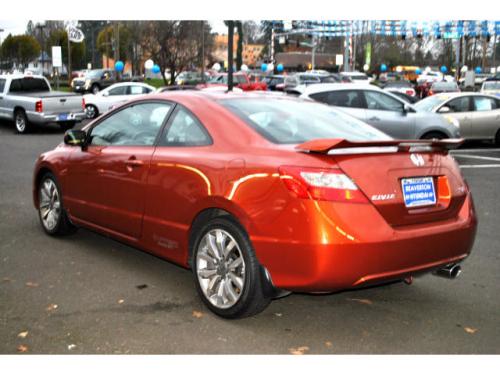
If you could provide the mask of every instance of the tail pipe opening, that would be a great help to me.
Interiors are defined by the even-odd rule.
[[[460,275],[461,273],[461,269],[460,265],[456,264],[451,264],[439,269],[435,271],[435,275],[446,278],[450,279],[454,279]]]

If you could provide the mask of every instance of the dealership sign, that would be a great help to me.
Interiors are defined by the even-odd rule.
[[[67,29],[68,35],[68,37],[71,42],[78,43],[82,42],[84,39],[84,35],[82,31],[76,27],[72,25],[68,25]]]

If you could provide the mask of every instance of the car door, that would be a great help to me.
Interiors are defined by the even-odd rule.
[[[473,96],[472,98],[474,111],[471,116],[470,125],[470,137],[477,139],[494,139],[496,133],[500,127],[500,113],[499,102],[497,99],[484,96]]]
[[[195,214],[198,203],[211,194],[212,187],[208,175],[211,170],[206,169],[206,160],[212,156],[212,146],[213,142],[207,130],[194,114],[178,103],[160,137],[152,158],[148,183],[148,191],[146,198],[144,229],[144,238],[147,243],[147,247],[153,251],[175,261],[184,262],[185,252],[180,247],[185,242],[191,221]]]
[[[372,90],[363,90],[366,106],[366,117],[365,122],[373,126],[391,136],[398,139],[410,139],[415,138],[415,120],[414,113],[404,111],[404,102],[397,99],[383,92]]]
[[[340,108],[343,111],[355,117],[360,120],[365,121],[366,119],[366,114],[364,100],[361,90],[333,90],[331,91],[327,91],[311,94],[310,97],[315,100],[324,103]]]
[[[10,118],[12,114],[8,110],[6,106],[6,99],[4,99],[4,92],[6,83],[6,79],[2,78],[0,78],[0,117],[3,118]]]
[[[140,238],[148,172],[156,138],[170,111],[174,107],[171,103],[163,101],[134,103],[102,119],[88,132],[87,145],[80,150],[71,154],[65,179],[66,199],[65,204],[71,216],[88,223],[131,238]]]
[[[473,114],[471,104],[472,106],[470,95],[462,96],[450,100],[446,102],[440,107],[435,112],[451,117],[455,119],[459,122],[460,129],[460,133],[461,137],[466,138],[471,138],[471,118]],[[443,112],[443,108],[448,107],[449,111]]]
[[[99,107],[99,111],[102,113],[106,112],[110,110],[114,107],[120,104],[125,102],[130,99],[128,92],[128,85],[120,85],[118,86],[109,88],[103,92],[100,100]]]

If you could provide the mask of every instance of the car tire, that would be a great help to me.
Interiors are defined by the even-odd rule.
[[[64,208],[63,203],[61,189],[55,177],[52,173],[46,173],[40,180],[40,182],[37,187],[38,199],[38,210],[40,222],[45,232],[50,235],[57,236],[67,235],[75,232],[77,228],[71,223]]]
[[[201,299],[210,310],[223,318],[232,319],[248,317],[263,311],[270,303],[271,297],[266,295],[264,291],[266,280],[262,278],[262,267],[258,261],[248,236],[242,227],[234,220],[224,217],[218,217],[209,221],[199,229],[195,235],[192,263],[195,282],[197,291]]]
[[[500,129],[499,129],[496,134],[495,137],[495,144],[498,146],[500,146]]]
[[[91,104],[87,104],[85,108],[85,111],[87,118],[92,119],[96,118],[99,114],[98,108],[95,105]]]
[[[98,93],[100,90],[100,86],[97,84],[93,84],[91,87],[91,91],[93,95],[94,93],[94,95]]]
[[[14,114],[14,118],[15,126],[17,133],[21,134],[25,134],[29,132],[31,129],[31,125],[28,120],[25,111],[21,109],[17,109]]]
[[[441,132],[436,131],[432,131],[432,132],[427,133],[422,136],[421,139],[436,139],[440,140],[441,139],[445,139],[449,137],[445,134]]]
[[[76,122],[74,121],[64,121],[66,122],[62,122],[59,124],[62,130],[66,131],[72,129],[76,124]]]

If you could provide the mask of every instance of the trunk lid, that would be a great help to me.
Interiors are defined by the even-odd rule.
[[[465,199],[468,190],[457,166],[453,159],[448,156],[448,149],[458,147],[464,140],[421,141],[407,140],[373,141],[367,142],[353,142],[335,139],[311,141],[297,146],[298,151],[320,154],[325,158],[333,158],[336,163],[355,183],[390,225],[395,226],[422,224],[435,221],[454,219],[457,215]],[[413,183],[412,188],[419,185],[415,179],[425,178],[434,185],[435,202],[419,206],[408,206],[408,198],[406,203],[402,184],[403,180]],[[407,198],[411,191],[406,191]]]
[[[49,115],[58,114],[65,114],[81,112],[83,111],[82,104],[83,97],[79,95],[76,95],[64,93],[53,92],[51,96],[42,96],[41,98],[43,106],[43,112]]]

